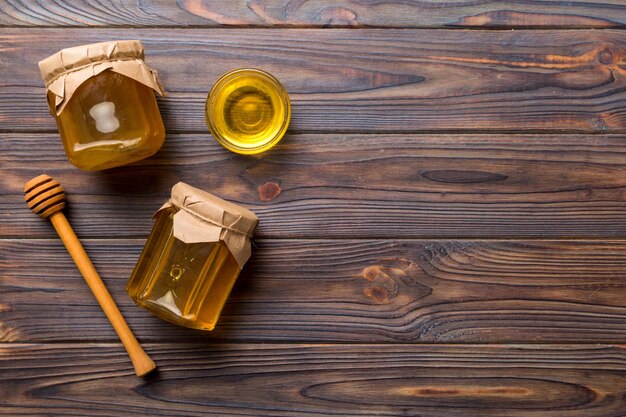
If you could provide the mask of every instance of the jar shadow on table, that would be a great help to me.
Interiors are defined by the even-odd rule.
[[[117,195],[123,195],[131,198],[143,195],[166,195],[171,187],[177,180],[178,172],[182,169],[177,167],[172,151],[169,147],[164,146],[156,153],[148,158],[125,166],[108,169],[94,173],[94,175],[99,176],[98,180],[104,192],[108,192]]]

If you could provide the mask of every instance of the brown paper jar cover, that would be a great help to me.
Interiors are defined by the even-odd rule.
[[[173,236],[185,243],[214,242],[221,241],[225,243],[241,270],[251,255],[251,244],[250,240],[259,221],[257,216],[249,210],[182,182],[178,182],[172,189],[170,200],[161,207],[158,211],[174,206],[178,211],[173,217]]]
[[[47,95],[51,109],[55,109],[57,116],[61,113],[76,90],[88,79],[106,70],[112,71],[128,77],[149,87],[161,95],[165,94],[156,71],[144,62],[144,50],[141,40],[119,40],[78,46],[64,49],[39,62],[39,66],[42,78],[47,88]]]
[[[170,200],[155,213],[153,227],[126,287],[126,291],[136,304],[148,310],[157,316],[172,323],[191,328],[211,331],[216,326],[222,310],[239,275],[251,252],[250,238],[259,220],[251,211],[183,183],[178,183],[173,187]]]

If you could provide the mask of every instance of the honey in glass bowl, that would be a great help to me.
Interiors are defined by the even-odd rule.
[[[268,73],[257,69],[239,69],[224,74],[213,87],[207,98],[205,108],[205,116],[208,128],[219,143],[226,148],[234,152],[242,154],[255,154],[268,150],[278,143],[284,135],[289,124],[291,114],[289,97],[285,89],[277,79]]]

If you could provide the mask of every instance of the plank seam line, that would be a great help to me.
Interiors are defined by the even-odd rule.
[[[379,237],[371,237],[359,236],[344,238],[346,237],[333,237],[315,236],[307,237],[275,236],[267,235],[251,239],[254,241],[332,241],[339,242],[343,241],[347,242],[352,241],[367,241],[378,242],[391,240],[398,241],[458,241],[481,242],[581,242],[626,243],[626,236],[620,237],[611,236],[609,237],[598,236],[546,237],[532,237],[524,236],[502,237],[450,236],[446,235],[444,236],[426,235],[422,237],[387,236]],[[133,241],[138,244],[147,239],[149,232],[144,235],[92,237],[94,236],[81,236],[81,242],[110,242],[123,241],[129,243]],[[62,242],[57,238],[50,236],[25,237],[21,236],[0,236],[0,242],[26,242],[30,241],[39,242]]]
[[[251,339],[247,341],[215,338],[208,338],[204,340],[185,340],[177,343],[172,337],[172,341],[162,342],[152,341],[139,337],[142,346],[177,345],[213,345],[217,344],[226,345],[297,345],[318,347],[323,346],[353,346],[357,345],[366,346],[378,346],[385,347],[394,346],[417,347],[450,347],[454,346],[506,348],[511,349],[522,347],[542,347],[553,346],[557,347],[574,346],[582,346],[598,348],[608,347],[626,349],[623,342],[619,341],[611,342],[530,342],[519,341],[513,342],[508,341],[504,342],[491,341],[482,343],[478,342],[417,342],[395,341],[384,342],[340,341],[316,341],[294,340],[260,339]],[[0,341],[0,346],[4,345],[8,346],[21,344],[40,345],[65,345],[69,344],[86,345],[102,345],[119,346],[120,350],[125,348],[118,340],[112,338],[99,340],[93,339],[66,339],[46,341],[31,341],[27,340],[17,341]]]
[[[251,24],[247,25],[129,25],[95,25],[91,26],[79,25],[0,25],[0,29],[21,29],[25,30],[34,29],[53,30],[70,29],[93,30],[128,29],[157,30],[168,29],[203,30],[211,29],[230,30],[312,30],[335,31],[386,30],[435,30],[458,31],[476,31],[493,32],[517,30],[530,31],[587,31],[592,30],[596,31],[619,30],[625,29],[626,25],[617,23],[613,26],[574,25],[570,26],[530,25],[514,25],[474,26],[452,25],[394,26],[372,25],[330,27],[322,25],[294,25],[290,24],[260,25]]]
[[[588,130],[561,130],[555,129],[547,130],[525,129],[516,130],[494,129],[490,130],[480,129],[453,129],[431,130],[321,130],[289,130],[286,135],[317,135],[322,136],[345,135],[365,135],[369,136],[392,135],[411,135],[416,136],[439,135],[456,135],[460,134],[480,136],[511,135],[515,136],[534,135],[541,135],[557,137],[565,135],[572,136],[620,136],[626,133],[626,128],[608,131]],[[30,130],[0,129],[0,135],[58,135],[58,130]],[[166,131],[166,135],[197,135],[201,134],[210,136],[208,129],[204,130],[170,130]]]
[[[391,130],[387,129],[377,130],[370,129],[360,130],[309,130],[305,129],[299,130],[288,130],[287,135],[302,135],[306,134],[311,135],[362,135],[378,136],[383,135],[451,135],[455,134],[478,135],[540,135],[553,136],[572,135],[603,136],[618,135],[626,133],[626,128],[620,128],[607,131],[595,130],[585,130],[579,129],[571,130],[549,129],[518,129],[514,130],[506,129],[448,129],[398,130]],[[47,135],[46,134],[58,135],[58,130],[50,129],[44,129],[40,130],[34,129],[23,130],[17,129],[0,129],[0,134],[26,135],[31,134]],[[165,135],[201,134],[210,135],[208,129],[203,129],[195,130],[167,130]]]

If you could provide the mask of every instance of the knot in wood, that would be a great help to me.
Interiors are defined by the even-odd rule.
[[[605,65],[611,65],[615,63],[619,58],[615,52],[611,48],[607,47],[600,50],[597,54],[597,61],[602,64]]]
[[[270,201],[274,199],[280,195],[281,191],[280,185],[275,182],[268,182],[258,187],[259,197],[261,201]]]

